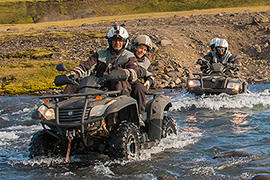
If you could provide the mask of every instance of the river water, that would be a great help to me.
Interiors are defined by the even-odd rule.
[[[33,159],[28,158],[29,151],[28,150],[31,137],[34,133],[41,129],[41,125],[36,121],[31,118],[31,114],[42,101],[37,97],[0,97],[0,179],[95,179],[121,179],[136,180],[140,179],[144,180],[161,179],[199,179],[235,179],[245,180],[250,179],[257,174],[270,173],[270,141],[269,137],[270,131],[270,84],[249,85],[248,93],[234,96],[223,95],[213,96],[197,97],[184,91],[170,90],[165,91],[165,94],[170,97],[173,103],[173,107],[169,113],[176,121],[178,129],[178,135],[161,141],[160,144],[150,149],[143,151],[140,159],[135,161],[114,160],[110,160],[104,155],[95,154],[72,156],[69,164],[64,164],[64,158],[51,158],[41,157]],[[251,155],[246,157],[222,158],[213,159],[214,155],[233,150],[242,151]]]

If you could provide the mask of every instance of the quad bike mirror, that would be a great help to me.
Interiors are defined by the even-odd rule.
[[[69,71],[64,64],[58,64],[56,67],[57,70],[60,71]]]

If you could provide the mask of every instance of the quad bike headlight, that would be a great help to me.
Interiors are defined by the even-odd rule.
[[[90,117],[99,116],[103,115],[106,110],[108,106],[109,105],[97,105],[93,107],[90,112]]]
[[[45,120],[50,120],[55,119],[55,114],[54,109],[46,107],[45,105],[41,105],[38,109],[38,111],[42,116]]]
[[[240,87],[240,84],[239,83],[231,82],[230,84],[230,81],[227,85],[228,90],[229,89],[232,89],[232,91],[239,91]]]
[[[194,87],[201,86],[200,80],[189,80],[188,83],[189,88],[190,87]]]

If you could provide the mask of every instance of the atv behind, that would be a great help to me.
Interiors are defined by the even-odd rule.
[[[138,113],[137,101],[131,97],[122,93],[121,91],[108,91],[103,85],[108,81],[122,81],[127,79],[122,70],[116,70],[111,72],[108,76],[100,78],[94,76],[90,76],[78,81],[74,78],[64,75],[60,75],[55,78],[55,84],[58,85],[79,83],[79,93],[75,94],[70,94],[54,95],[41,97],[45,102],[33,113],[33,117],[40,119],[44,129],[33,135],[30,145],[30,157],[41,156],[62,155],[66,155],[66,163],[70,154],[78,154],[92,152],[98,152],[107,154],[112,158],[121,158],[134,159],[139,157],[141,149],[149,148],[158,143],[161,139],[173,134],[177,134],[177,130],[174,121],[171,117],[166,116],[166,113],[172,105],[170,99],[158,93],[152,94],[152,98],[147,102],[146,107],[147,118],[144,120],[145,126],[139,126],[140,116]],[[67,70],[63,65],[59,65],[57,70]]]
[[[233,95],[241,93],[245,93],[247,92],[248,84],[245,80],[240,78],[236,75],[229,75],[224,72],[229,71],[230,67],[229,66],[225,66],[220,63],[214,63],[208,65],[210,70],[206,73],[198,73],[192,74],[195,76],[193,77],[188,77],[187,82],[187,91],[196,95],[209,94],[218,94],[225,93],[231,95]]]

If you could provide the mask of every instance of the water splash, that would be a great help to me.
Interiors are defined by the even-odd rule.
[[[170,149],[175,148],[173,149],[182,148],[191,144],[194,144],[199,141],[199,137],[195,137],[181,133],[177,134],[179,135],[173,135],[167,138],[161,139],[161,141],[155,146],[149,149],[142,150],[140,158],[140,160],[146,160],[150,159],[153,154],[156,154],[165,151],[166,149]]]
[[[221,109],[232,109],[249,108],[253,108],[258,105],[262,105],[262,106],[266,107],[270,106],[270,93],[268,89],[267,89],[260,92],[250,92],[245,94],[231,95],[224,94],[216,95],[205,96],[205,95],[200,96],[196,96],[192,94],[185,92],[182,93],[177,96],[173,95],[171,95],[171,99],[173,104],[173,108],[170,110],[174,110],[181,111],[181,109],[198,108],[204,108],[217,111]]]

